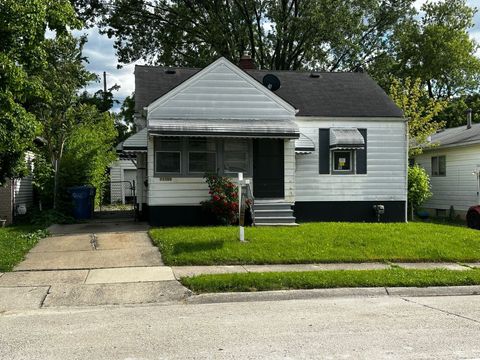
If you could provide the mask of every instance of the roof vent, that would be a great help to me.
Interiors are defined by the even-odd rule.
[[[281,83],[277,76],[276,76],[272,74],[268,74],[264,76],[262,81],[264,86],[268,88],[269,90],[274,91],[278,90],[280,88],[281,84]]]
[[[167,74],[175,74],[176,72],[176,70],[174,69],[168,68],[170,69],[166,69],[165,72]]]
[[[309,76],[312,78],[319,78],[320,76],[320,74],[313,72],[311,72]]]

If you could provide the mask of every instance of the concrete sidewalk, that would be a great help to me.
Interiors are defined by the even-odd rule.
[[[289,264],[267,265],[229,265],[207,266],[173,266],[172,269],[176,279],[207,274],[223,274],[240,273],[263,272],[291,272],[314,271],[351,270],[377,270],[397,268],[425,270],[430,269],[440,269],[460,271],[468,271],[476,268],[480,268],[480,263],[459,264],[457,263],[392,263],[388,264],[384,263],[330,263],[326,264]]]
[[[13,272],[0,274],[0,312],[14,310],[37,309],[43,307],[131,304],[174,302],[181,301],[191,293],[176,280],[171,268],[164,266],[158,248],[152,245],[144,224],[123,221],[119,222],[111,221],[58,226],[50,228],[56,235],[43,239],[29,252],[24,260],[14,268]]]

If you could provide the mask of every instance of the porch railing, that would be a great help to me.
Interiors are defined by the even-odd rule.
[[[250,183],[246,183],[244,186],[245,191],[244,192],[245,196],[245,200],[249,208],[252,220],[252,224],[254,227],[255,223],[255,219],[254,206],[255,200],[251,187]]]

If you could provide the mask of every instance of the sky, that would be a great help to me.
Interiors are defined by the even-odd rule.
[[[117,59],[113,45],[114,40],[100,34],[97,28],[92,28],[77,32],[77,35],[84,34],[88,34],[88,42],[84,48],[84,55],[90,60],[87,65],[87,69],[95,73],[102,79],[102,75],[105,70],[107,77],[107,86],[110,87],[115,84],[120,85],[120,89],[115,93],[115,99],[121,103],[114,107],[114,111],[118,111],[123,100],[134,91],[134,71],[135,63],[127,64],[123,64],[122,69],[117,69]],[[469,31],[471,35],[480,44],[480,12],[477,12],[474,19],[475,26]],[[90,92],[94,92],[103,88],[103,84],[100,82],[90,84],[86,89]],[[417,0],[415,5],[418,9],[428,0]],[[478,5],[478,0],[468,0],[467,3],[471,6]],[[136,64],[143,64],[139,60]]]

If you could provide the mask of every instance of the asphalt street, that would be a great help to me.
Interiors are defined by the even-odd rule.
[[[480,358],[480,296],[459,296],[403,298],[394,296],[372,297],[340,297],[304,300],[223,303],[209,304],[166,304],[77,308],[63,308],[0,313],[0,359],[7,359],[213,359],[471,359]]]

